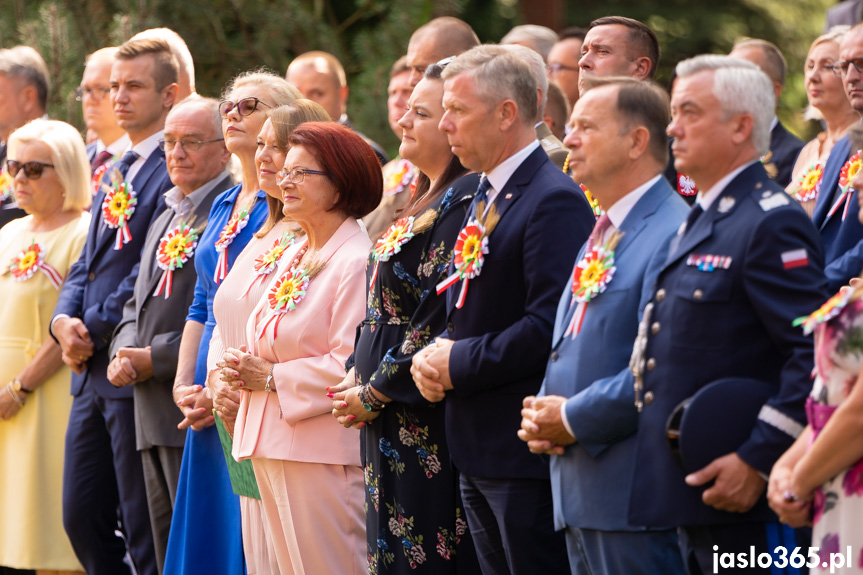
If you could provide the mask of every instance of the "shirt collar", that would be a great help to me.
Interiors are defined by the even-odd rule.
[[[130,148],[131,150],[137,153],[140,159],[147,160],[154,152],[158,147],[159,141],[163,136],[163,131],[160,130]]]
[[[703,193],[698,200],[698,204],[702,206],[703,210],[707,211],[716,199],[733,179],[744,170],[759,161],[755,160],[748,163],[743,164],[729,173],[714,184],[710,189]]]
[[[166,205],[172,209],[179,216],[186,217],[196,209],[218,183],[228,174],[221,172],[218,176],[203,185],[187,196],[176,186],[168,190],[164,195]]]
[[[627,194],[606,211],[613,226],[618,230],[632,209],[645,193],[655,185],[663,175],[659,174]]]
[[[499,192],[507,183],[517,169],[532,152],[541,145],[539,141],[534,139],[526,146],[496,166],[489,172],[484,174],[488,179],[492,187]]]

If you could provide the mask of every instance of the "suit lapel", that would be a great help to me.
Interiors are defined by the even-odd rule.
[[[813,216],[813,221],[819,229],[823,229],[827,223],[829,211],[832,205],[842,166],[844,165],[850,155],[851,145],[849,138],[845,136],[836,143],[828,158],[824,170]]]
[[[147,274],[146,291],[138,298],[137,302],[139,309],[148,298],[152,296],[161,277],[163,270],[158,267],[156,253],[162,238],[167,232],[174,217],[174,212],[171,208],[167,208],[159,218],[154,223],[152,229],[154,234],[148,236],[148,240],[143,247],[142,263],[149,262],[149,269],[143,269],[139,270],[139,274]]]

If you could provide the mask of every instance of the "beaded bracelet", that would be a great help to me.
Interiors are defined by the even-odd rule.
[[[12,398],[20,407],[24,407],[26,401],[21,398],[13,389],[11,382],[7,384],[6,389],[8,393]]]
[[[370,384],[365,384],[360,387],[358,394],[358,396],[362,403],[363,408],[367,411],[373,412],[382,411],[386,405],[386,404],[377,398],[370,389]]]

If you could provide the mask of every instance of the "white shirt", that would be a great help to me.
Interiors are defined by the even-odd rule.
[[[133,146],[129,147],[122,152],[124,153],[130,149],[138,154],[138,158],[130,167],[126,175],[125,180],[131,182],[148,159],[154,152],[158,148],[159,140],[163,138],[163,131],[160,130]]]
[[[117,140],[106,146],[101,139],[96,140],[95,156],[98,156],[101,152],[106,150],[112,154],[112,156],[119,157],[126,151],[130,144],[128,134],[124,133]]]
[[[496,166],[490,172],[482,174],[489,179],[491,187],[488,191],[488,206],[491,206],[500,191],[507,183],[517,169],[532,152],[540,146],[539,141],[534,139],[532,142]]]

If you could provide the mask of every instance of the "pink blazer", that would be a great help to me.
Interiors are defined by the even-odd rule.
[[[251,353],[276,363],[273,373],[276,393],[261,391],[244,391],[236,423],[232,454],[236,460],[252,457],[327,464],[360,465],[360,447],[359,430],[342,428],[332,416],[332,400],[326,396],[326,387],[340,383],[345,375],[345,362],[353,351],[357,326],[365,317],[365,266],[371,243],[366,233],[354,218],[348,218],[322,248],[318,257],[328,260],[326,266],[309,284],[305,298],[292,310],[284,314],[278,326],[278,337],[273,341],[272,325],[260,339],[255,338],[257,331],[268,319],[270,310],[266,294],[252,313],[247,326],[247,345]],[[290,266],[301,243],[285,254],[267,292]]]

